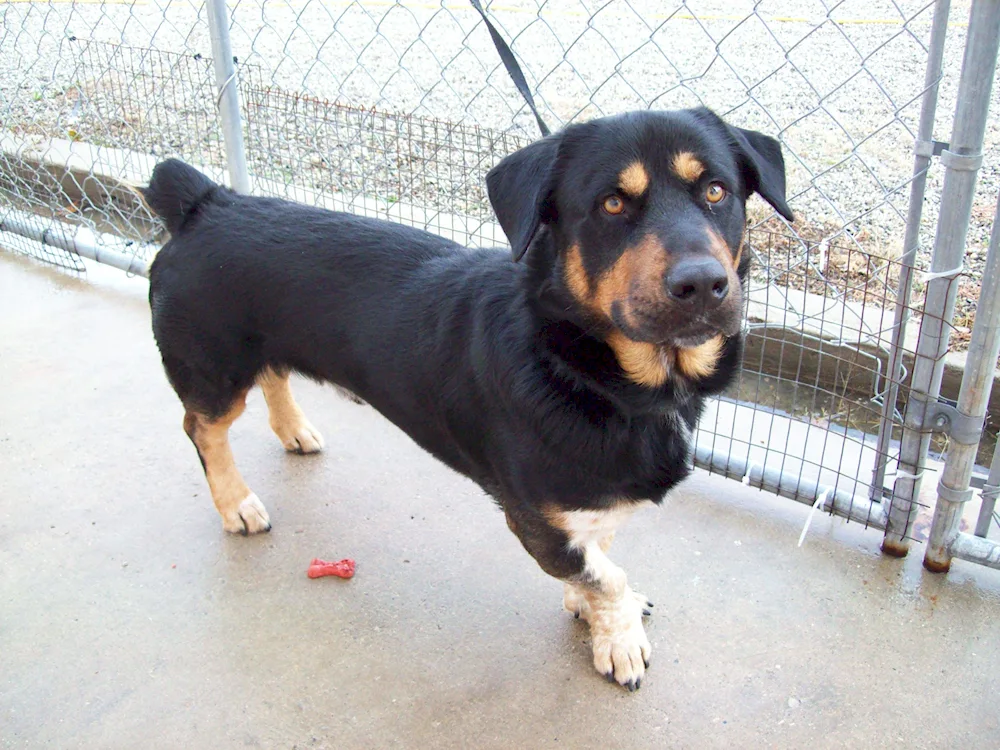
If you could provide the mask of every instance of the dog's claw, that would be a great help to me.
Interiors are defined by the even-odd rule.
[[[579,619],[580,617],[580,613],[581,612],[578,611],[574,612],[574,617],[575,619]]]
[[[648,609],[643,609],[643,615],[646,616],[651,616],[652,612]]]
[[[647,670],[648,669],[650,665],[650,661],[647,659],[645,659],[643,660],[644,666]]]
[[[614,675],[613,671],[609,672],[605,675],[605,676],[608,682],[610,683],[614,683],[615,681]]]
[[[630,680],[626,683],[625,688],[626,686],[629,691],[630,692],[634,692],[636,688],[636,686],[635,681],[631,680]]]

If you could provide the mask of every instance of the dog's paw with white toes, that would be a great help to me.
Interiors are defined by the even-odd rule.
[[[247,498],[242,501],[236,509],[223,517],[223,524],[225,531],[245,536],[253,534],[268,532],[272,529],[268,514],[263,504],[255,494],[251,493]]]
[[[274,429],[286,450],[297,454],[310,454],[320,452],[324,446],[324,441],[319,431],[305,419],[297,424],[283,425]]]
[[[651,647],[643,627],[642,617],[650,611],[644,607],[650,603],[643,596],[637,595],[629,589],[617,601],[592,607],[588,614],[591,633],[595,668],[610,681],[617,682],[631,692],[639,688],[649,662]]]

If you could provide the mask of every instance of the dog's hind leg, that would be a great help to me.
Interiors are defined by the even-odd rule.
[[[320,452],[324,444],[322,436],[314,426],[308,421],[292,395],[287,371],[279,371],[267,366],[256,379],[262,389],[268,408],[270,426],[287,451],[304,454]]]
[[[221,417],[211,418],[189,408],[184,416],[184,430],[195,445],[204,469],[214,502],[223,522],[225,531],[246,535],[269,531],[271,526],[267,511],[256,495],[249,489],[236,467],[229,442],[228,435],[231,425],[246,409],[246,390],[236,397],[228,410]]]

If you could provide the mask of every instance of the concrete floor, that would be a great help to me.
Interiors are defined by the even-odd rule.
[[[501,748],[1000,747],[1000,574],[958,562],[947,577],[922,572],[919,546],[902,562],[878,554],[879,533],[826,517],[815,518],[805,545],[795,547],[807,508],[698,472],[663,510],[644,510],[619,534],[612,555],[657,605],[647,630],[654,649],[651,672],[634,696],[605,682],[592,670],[587,627],[561,610],[561,587],[538,570],[478,488],[438,465],[374,412],[309,383],[296,383],[300,402],[327,439],[327,452],[315,457],[287,456],[267,427],[263,399],[255,393],[232,438],[239,466],[270,511],[274,532],[250,539],[224,536],[150,335],[144,281],[103,270],[84,281],[0,252],[0,746],[78,748]],[[305,569],[313,556],[357,559],[356,578],[307,580]]]

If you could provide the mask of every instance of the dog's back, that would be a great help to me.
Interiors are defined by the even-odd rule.
[[[512,265],[503,251],[469,249],[418,229],[272,198],[241,195],[216,184],[186,164],[173,160],[158,165],[145,192],[147,202],[164,220],[173,235],[150,266],[150,296],[153,330],[169,378],[187,408],[214,418],[226,413],[237,395],[249,389],[265,370],[294,371],[349,389],[409,432],[422,445],[457,469],[470,473],[474,468],[451,452],[452,441],[438,433],[447,418],[428,403],[402,397],[413,390],[435,392],[453,379],[474,380],[469,352],[460,337],[439,335],[447,327],[473,324],[472,307],[493,298],[508,306],[522,268]]]

